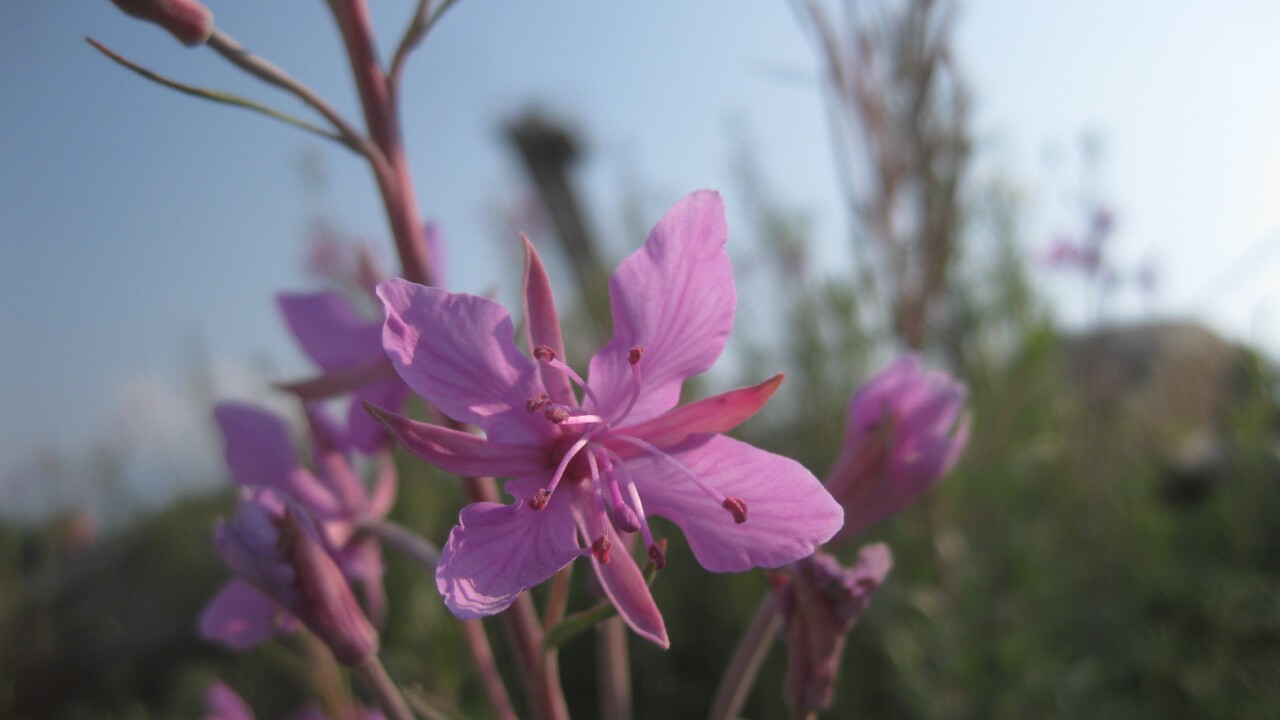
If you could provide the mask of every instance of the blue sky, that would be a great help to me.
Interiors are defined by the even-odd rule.
[[[39,455],[119,441],[160,450],[152,471],[208,475],[194,467],[210,456],[191,451],[206,409],[185,390],[193,354],[207,353],[224,392],[261,394],[261,378],[294,376],[306,367],[273,314],[273,293],[307,287],[300,260],[306,228],[317,213],[388,246],[369,173],[348,152],[247,112],[210,105],[146,83],[96,55],[82,40],[88,34],[147,66],[193,84],[221,87],[301,113],[289,99],[251,82],[207,50],[190,50],[101,0],[68,9],[41,2],[0,5],[0,364],[0,482],[39,481]],[[532,104],[575,120],[590,139],[585,189],[616,258],[642,239],[625,235],[617,217],[625,194],[640,187],[649,223],[687,191],[710,186],[725,192],[732,228],[746,217],[732,169],[741,138],[753,141],[762,175],[782,200],[812,213],[825,258],[840,264],[846,238],[814,52],[786,2],[607,2],[461,0],[408,66],[404,128],[424,215],[439,220],[449,238],[450,285],[477,293],[511,286],[510,226],[495,219],[524,184],[498,131],[503,119]],[[1280,350],[1280,256],[1256,248],[1280,223],[1280,54],[1274,41],[1280,7],[1270,2],[1168,3],[1031,3],[996,0],[961,7],[957,54],[973,88],[982,167],[1014,181],[1027,203],[1026,235],[1033,248],[1075,220],[1063,195],[1077,179],[1070,165],[1083,132],[1102,138],[1101,188],[1118,208],[1117,249],[1126,263],[1154,256],[1163,277],[1156,312],[1204,317],[1231,335]],[[337,39],[321,2],[209,3],[222,29],[317,89],[352,118],[359,115]],[[299,159],[319,153],[330,177],[328,195],[308,194],[299,180]],[[373,2],[385,52],[413,2]],[[1064,318],[1078,317],[1077,298],[1064,289],[1057,297]]]

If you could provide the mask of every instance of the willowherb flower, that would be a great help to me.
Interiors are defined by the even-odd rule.
[[[783,635],[788,649],[788,665],[784,693],[789,705],[798,711],[807,712],[824,709],[832,702],[846,637],[869,605],[873,595],[886,578],[892,566],[892,554],[886,545],[879,543],[862,547],[854,567],[845,569],[834,556],[821,551],[794,564],[788,572],[779,574],[773,591],[784,623]]]
[[[382,584],[383,560],[380,546],[374,539],[356,535],[357,525],[361,520],[384,518],[393,503],[396,491],[396,477],[389,459],[380,468],[380,476],[371,496],[342,448],[333,444],[336,430],[326,427],[323,416],[311,413],[315,472],[306,469],[298,458],[285,423],[271,413],[247,404],[225,403],[216,407],[215,418],[226,440],[226,459],[235,482],[246,490],[267,487],[290,498],[316,520],[328,546],[334,548],[336,561],[346,577],[358,584],[370,616],[379,623],[385,612],[385,597]],[[296,620],[274,599],[244,578],[237,578],[224,587],[207,606],[200,619],[200,635],[239,650],[251,647],[279,633],[296,629]]]
[[[359,664],[374,654],[378,645],[378,634],[363,612],[339,563],[339,558],[308,513],[282,493],[270,488],[254,488],[242,495],[236,515],[229,521],[219,521],[214,534],[215,547],[228,565],[246,582],[278,604],[279,608],[301,622],[328,646],[338,661],[350,665]]]
[[[907,354],[888,366],[855,393],[849,405],[842,451],[827,478],[826,487],[846,510],[845,524],[836,536],[836,541],[857,535],[872,525],[903,510],[918,497],[933,488],[958,459],[968,441],[968,417],[964,410],[967,391],[963,383],[944,373],[923,371],[917,356]]]
[[[387,315],[383,344],[408,385],[452,419],[480,427],[485,437],[417,422],[370,408],[415,453],[452,473],[509,477],[513,504],[478,503],[465,507],[443,550],[436,581],[448,608],[462,619],[495,614],[577,557],[590,556],[601,585],[626,622],[639,634],[665,647],[668,643],[664,622],[622,537],[638,532],[656,568],[667,562],[647,520],[650,514],[668,518],[683,530],[698,561],[709,570],[723,572],[780,566],[808,555],[841,526],[842,510],[816,479],[798,463],[722,435],[762,408],[782,376],[676,408],[683,380],[709,369],[722,351],[732,326],[736,303],[723,206],[717,193],[702,190],[683,199],[658,223],[643,246],[622,262],[609,283],[615,335],[591,360],[588,382],[565,363],[560,324],[545,269],[528,241],[524,297],[529,358],[515,345],[512,320],[505,309],[488,299],[390,280],[378,287]],[[585,393],[581,403],[572,386]]]

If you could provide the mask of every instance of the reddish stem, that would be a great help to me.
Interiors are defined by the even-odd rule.
[[[401,262],[403,277],[414,282],[430,285],[434,279],[427,255],[425,230],[415,196],[398,117],[382,67],[377,57],[371,20],[365,0],[330,0],[330,5],[342,34],[361,101],[369,136],[385,155],[389,167],[383,170],[375,169],[375,175]]]

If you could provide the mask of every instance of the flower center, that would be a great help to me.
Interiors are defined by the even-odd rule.
[[[665,567],[665,553],[653,538],[639,493],[622,457],[610,445],[627,444],[668,463],[732,515],[735,523],[740,524],[747,520],[747,504],[740,498],[726,496],[666,452],[639,438],[615,432],[613,428],[626,418],[635,407],[643,385],[640,365],[645,349],[637,344],[627,354],[632,373],[631,392],[624,407],[611,418],[605,417],[606,407],[579,374],[558,358],[558,354],[547,345],[538,345],[532,352],[536,359],[563,373],[581,389],[593,412],[551,401],[545,392],[527,400],[526,409],[530,412],[541,412],[548,421],[560,427],[566,434],[552,456],[559,458],[556,469],[546,487],[537,491],[529,503],[531,510],[540,510],[546,506],[562,480],[588,482],[593,501],[592,524],[600,529],[591,546],[591,553],[601,563],[609,563],[612,543],[608,536],[610,526],[627,533],[641,532],[651,560],[657,568]]]

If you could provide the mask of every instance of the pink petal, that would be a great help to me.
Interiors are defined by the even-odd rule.
[[[381,323],[361,317],[342,294],[333,291],[309,294],[281,294],[276,298],[289,330],[308,356],[325,370],[332,370],[364,364],[381,357]]]
[[[318,376],[295,382],[277,384],[278,388],[296,395],[305,401],[321,400],[345,394],[385,379],[394,379],[399,383],[399,378],[391,361],[384,355],[376,359],[362,364],[324,372]]]
[[[686,442],[684,449],[673,449],[670,455],[726,496],[741,498],[747,505],[747,521],[736,525],[732,516],[692,482],[672,470],[668,463],[649,454],[626,461],[648,512],[667,517],[682,528],[698,561],[709,570],[719,572],[740,572],[755,567],[777,567],[809,555],[820,544],[831,538],[843,523],[843,510],[814,476],[799,463],[724,436],[714,436],[704,442]]]
[[[445,470],[466,477],[492,476],[515,477],[530,475],[546,469],[551,463],[547,447],[495,443],[468,433],[416,421],[367,404],[366,409],[375,417],[412,452]]]
[[[526,253],[524,292],[525,329],[530,352],[538,345],[546,345],[556,352],[561,359],[565,358],[564,344],[559,318],[549,280],[536,250],[528,238],[522,235]],[[544,364],[539,366],[543,382],[551,399],[555,402],[573,407],[577,407],[577,400],[572,391],[571,382],[565,374]]]
[[[784,374],[779,374],[758,385],[733,390],[678,407],[646,422],[619,429],[619,433],[641,438],[651,444],[660,447],[676,445],[692,434],[705,433],[724,433],[743,423],[765,405],[784,379]],[[621,453],[624,457],[635,454],[636,450],[632,448],[626,452]]]
[[[364,454],[372,454],[387,445],[388,436],[384,427],[364,409],[363,403],[367,402],[395,411],[401,411],[409,395],[409,387],[397,376],[360,389],[354,396],[348,409],[348,431],[354,448]]]
[[[255,646],[281,632],[288,632],[296,627],[296,620],[271,598],[244,580],[237,578],[228,583],[211,601],[202,614],[199,621],[199,633],[204,639],[222,644],[236,650],[244,650]]]
[[[663,618],[652,596],[642,573],[631,555],[628,541],[610,525],[609,535],[614,541],[609,563],[603,564],[594,559],[590,561],[602,588],[622,619],[639,635],[665,649],[669,647],[670,643]],[[580,527],[589,542],[600,535],[601,530],[596,512],[575,512]],[[590,496],[590,491],[582,487],[575,487],[574,492],[578,495],[575,509],[593,506],[594,501]]]
[[[510,606],[521,592],[542,582],[580,555],[568,492],[555,495],[545,508],[534,512],[522,500],[508,506],[495,503],[475,503],[464,508],[460,515],[460,524],[454,528],[442,552],[436,575],[437,586],[450,610],[461,619],[479,618],[499,612]]]
[[[242,486],[271,487],[288,494],[318,516],[330,517],[342,511],[339,501],[301,466],[286,424],[274,414],[246,404],[234,403],[222,403],[215,408],[214,415],[226,441],[225,458],[235,481]]]
[[[500,305],[484,298],[424,287],[401,279],[392,279],[379,284],[378,292],[387,313],[382,342],[398,371],[411,388],[454,420],[479,425],[494,442],[533,443],[549,441],[555,434],[554,426],[537,413],[529,413],[525,406],[530,398],[543,392],[536,365],[518,351],[513,339],[514,331],[510,316]]]
[[[676,405],[684,379],[708,370],[721,353],[733,325],[736,297],[729,258],[725,250],[727,231],[723,204],[717,192],[699,190],[678,202],[653,230],[645,244],[622,262],[609,282],[615,336],[590,362],[590,384],[605,406],[601,411],[608,416],[623,409],[630,396],[633,383],[628,354],[632,346],[641,345],[645,351],[639,366],[643,376],[643,390],[629,417],[633,423],[650,419]]]

